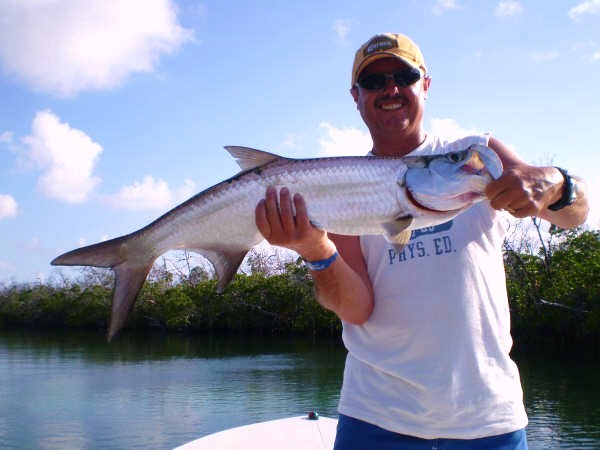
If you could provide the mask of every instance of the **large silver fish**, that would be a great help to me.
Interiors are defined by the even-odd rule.
[[[237,175],[203,191],[168,212],[142,229],[121,237],[70,251],[53,260],[52,265],[80,265],[112,268],[116,276],[108,335],[109,341],[123,325],[156,258],[169,250],[186,249],[200,253],[213,264],[218,281],[217,290],[222,291],[235,275],[246,253],[263,239],[255,224],[254,210],[259,200],[264,197],[267,186],[288,187],[291,193],[301,193],[305,199],[310,219],[314,225],[334,233],[348,235],[383,234],[398,249],[409,240],[412,230],[444,223],[485,197],[484,190],[488,182],[502,174],[502,165],[496,154],[487,147],[475,145],[464,150],[435,156],[378,157],[374,156],[303,159],[291,159],[244,147],[225,147],[243,169]]]

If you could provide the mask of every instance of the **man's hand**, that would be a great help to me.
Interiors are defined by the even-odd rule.
[[[499,210],[506,210],[516,217],[521,218],[532,216],[543,216],[549,206],[561,198],[564,179],[562,175],[555,167],[537,167],[524,164],[519,164],[506,169],[500,178],[489,183],[486,189],[486,193],[492,207]]]
[[[318,229],[312,225],[308,216],[306,205],[301,195],[296,193],[291,200],[289,190],[285,187],[281,189],[278,201],[276,188],[270,186],[267,189],[265,198],[258,203],[255,212],[256,225],[263,236],[270,244],[285,247],[297,252],[305,259],[311,261],[321,260],[330,257],[336,250],[335,245],[328,237],[326,231]]]
[[[564,178],[559,170],[554,167],[539,167],[528,165],[510,148],[494,137],[490,137],[489,145],[498,155],[504,164],[505,170],[500,178],[490,183],[485,191],[493,208],[510,212],[514,216],[520,218],[535,216],[542,218],[562,228],[570,228],[578,226],[585,222],[589,209],[589,204],[587,198],[585,183],[577,177],[571,177],[577,182],[577,199],[573,204],[558,211],[552,211],[547,208],[560,199],[563,191]]]

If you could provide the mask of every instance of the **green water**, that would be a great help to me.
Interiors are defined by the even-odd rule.
[[[302,414],[316,408],[322,415],[335,416],[345,354],[343,347],[336,341],[269,337],[263,338],[232,338],[197,336],[124,335],[108,345],[101,334],[17,331],[0,331],[0,449],[106,449],[139,448],[168,449],[212,432],[238,425]],[[600,449],[600,364],[594,358],[548,356],[529,352],[515,354],[522,373],[530,422],[528,432],[531,449]]]

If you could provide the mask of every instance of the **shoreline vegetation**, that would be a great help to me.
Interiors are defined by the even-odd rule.
[[[196,266],[178,276],[165,268],[155,268],[141,291],[126,328],[133,330],[153,329],[172,332],[280,335],[340,336],[341,324],[334,314],[322,308],[315,300],[310,275],[299,259],[278,265],[272,263],[272,257],[253,252],[248,259],[248,274],[238,274],[223,294],[215,294],[216,282],[205,267]],[[504,254],[513,336],[517,345],[542,345],[600,350],[600,231],[564,230],[551,228],[545,239],[539,234],[541,245],[534,247],[529,240],[506,240]],[[112,274],[108,271],[86,267],[78,281],[62,280],[58,283],[12,284],[0,283],[0,327],[101,329],[106,327],[112,292]]]

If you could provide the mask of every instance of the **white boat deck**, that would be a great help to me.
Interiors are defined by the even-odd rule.
[[[320,417],[316,420],[312,420],[305,416],[300,416],[269,421],[233,428],[212,434],[187,443],[174,450],[227,450],[231,449],[262,450],[332,450],[336,432],[337,420],[325,417]]]

